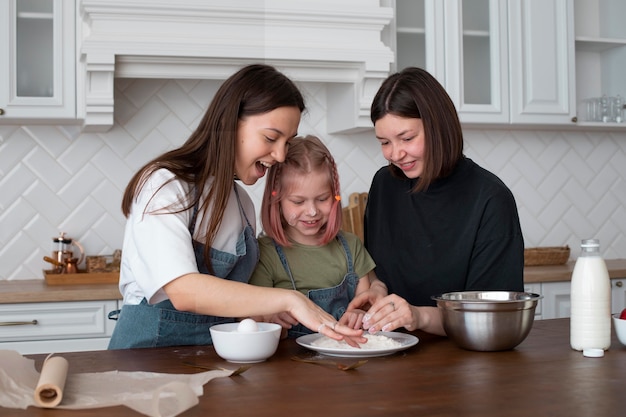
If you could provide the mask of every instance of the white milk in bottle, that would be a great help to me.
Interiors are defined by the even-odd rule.
[[[570,342],[572,349],[582,351],[590,349],[601,349],[606,350],[610,347],[611,339],[611,289],[609,276],[605,262],[600,253],[598,239],[587,239],[582,241],[580,255],[576,261],[571,280],[571,307]]]

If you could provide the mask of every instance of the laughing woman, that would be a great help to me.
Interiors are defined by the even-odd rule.
[[[236,181],[251,185],[264,176],[269,167],[284,160],[288,143],[296,134],[304,104],[303,97],[291,80],[268,65],[251,65],[240,70],[223,83],[196,129],[181,147],[159,156],[140,169],[130,181],[123,196],[122,211],[127,218],[120,276],[120,288],[124,301],[109,347],[113,349],[181,345],[211,345],[209,327],[214,324],[233,321],[235,317],[258,316],[287,312],[310,329],[322,329],[324,334],[338,340],[347,335],[359,340],[361,332],[336,323],[335,319],[298,292],[274,288],[264,288],[246,284],[260,257],[254,227],[256,223],[253,204],[243,188]]]

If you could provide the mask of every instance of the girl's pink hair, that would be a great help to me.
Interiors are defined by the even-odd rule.
[[[285,232],[287,224],[280,211],[280,202],[289,190],[289,184],[293,177],[299,175],[306,175],[316,171],[328,173],[329,183],[334,200],[321,244],[326,244],[336,237],[342,225],[342,209],[340,201],[340,188],[337,167],[334,159],[327,148],[320,139],[314,136],[307,136],[294,138],[290,141],[284,162],[273,166],[269,169],[261,207],[261,220],[265,234],[275,240],[279,245],[287,247],[291,245]]]

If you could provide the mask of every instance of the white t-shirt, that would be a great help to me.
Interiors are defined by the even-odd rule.
[[[190,187],[187,183],[175,180],[167,184],[154,194],[163,184],[175,176],[169,170],[161,169],[152,174],[133,203],[126,225],[123,245],[119,287],[124,299],[124,304],[139,304],[144,297],[151,303],[156,303],[166,300],[167,296],[162,289],[164,285],[185,274],[198,272],[192,241],[188,228],[194,209],[172,214],[170,209],[162,209],[169,206],[181,207]],[[229,198],[223,219],[212,247],[218,250],[235,254],[235,245],[247,222],[241,215],[234,188]],[[252,227],[256,227],[254,206],[249,196],[239,184],[235,184],[238,189],[239,198]],[[207,221],[199,210],[193,239],[203,242]]]

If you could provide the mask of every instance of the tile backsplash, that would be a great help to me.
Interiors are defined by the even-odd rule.
[[[115,79],[115,126],[103,134],[81,133],[78,126],[0,126],[0,280],[43,278],[42,270],[49,266],[41,259],[52,251],[52,238],[62,231],[81,242],[88,254],[110,254],[122,245],[124,221],[120,208],[121,195],[131,175],[142,165],[156,155],[181,144],[199,121],[219,83],[208,80]],[[465,154],[495,173],[512,189],[517,201],[526,247],[570,245],[573,259],[577,256],[580,240],[589,237],[599,238],[605,258],[626,258],[626,132],[535,130],[490,130],[466,129],[465,134]],[[372,132],[349,135],[326,135],[326,84],[302,83],[301,87],[306,97],[308,110],[303,117],[299,133],[319,135],[332,151],[339,166],[344,202],[350,193],[367,191],[374,172],[385,163]],[[258,210],[264,181],[248,188]]]

